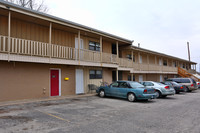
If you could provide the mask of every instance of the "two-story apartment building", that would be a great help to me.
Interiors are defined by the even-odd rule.
[[[0,82],[1,86],[0,101],[5,101],[25,99],[41,98],[55,96],[62,96],[86,93],[88,93],[88,85],[91,84],[100,85],[100,81],[105,81],[110,83],[114,80],[133,80],[137,81],[146,80],[151,80],[160,81],[167,77],[177,76],[178,72],[177,66],[181,66],[183,68],[191,69],[191,65],[195,65],[196,63],[156,52],[137,47],[132,45],[132,40],[123,38],[95,29],[46,14],[27,9],[4,1],[0,1]]]

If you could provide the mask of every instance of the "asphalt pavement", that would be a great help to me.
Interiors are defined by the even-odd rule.
[[[129,132],[138,133],[200,133],[200,90],[197,91],[189,93],[183,93],[159,99],[155,99],[147,101],[128,102],[128,100],[108,97],[104,98],[100,98],[97,96],[93,96],[77,98],[46,101],[7,106],[0,106],[0,133],[30,133],[34,132],[43,133],[131,133]]]

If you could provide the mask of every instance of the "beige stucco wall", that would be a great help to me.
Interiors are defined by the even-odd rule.
[[[0,94],[0,101],[7,101],[14,100],[29,99],[38,98],[49,97],[50,95],[50,68],[57,68],[61,69],[61,94],[62,96],[75,94],[75,73],[74,68],[73,66],[55,65],[44,64],[28,63],[12,62],[8,62],[0,61],[0,85],[1,83],[0,89],[1,93]],[[64,77],[68,76],[70,80],[68,81],[64,81]],[[45,87],[45,93],[43,93],[44,89]]]
[[[97,86],[100,86],[100,82],[102,82],[102,79],[90,79],[89,75],[89,71],[92,70],[102,70],[102,68],[96,67],[76,67],[78,68],[82,68],[84,71],[84,93],[90,93],[89,90],[88,84],[93,84]]]
[[[157,74],[146,74],[146,80],[149,81],[159,81],[159,75]]]
[[[107,68],[103,68],[103,81],[108,83],[111,84],[112,82],[112,69]]]

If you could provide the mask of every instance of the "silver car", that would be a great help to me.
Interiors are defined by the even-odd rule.
[[[185,85],[188,93],[189,92],[190,92],[197,89],[198,88],[196,82],[196,81],[191,78],[170,78],[166,80],[169,81],[174,81],[182,85]]]
[[[200,82],[196,82],[197,88],[200,88]]]
[[[171,86],[165,85],[161,83],[152,81],[142,81],[144,82],[139,82],[147,88],[152,88],[156,89],[156,92],[157,98],[160,97],[165,97],[169,95],[174,95],[175,93],[175,89]]]

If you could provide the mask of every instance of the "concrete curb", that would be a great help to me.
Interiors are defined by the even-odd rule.
[[[74,95],[63,96],[51,97],[39,99],[30,99],[20,100],[14,101],[4,102],[0,102],[0,107],[4,106],[17,105],[31,103],[46,101],[53,101],[67,99],[72,99],[77,98],[88,97],[98,95],[95,93],[91,94],[90,94]]]

